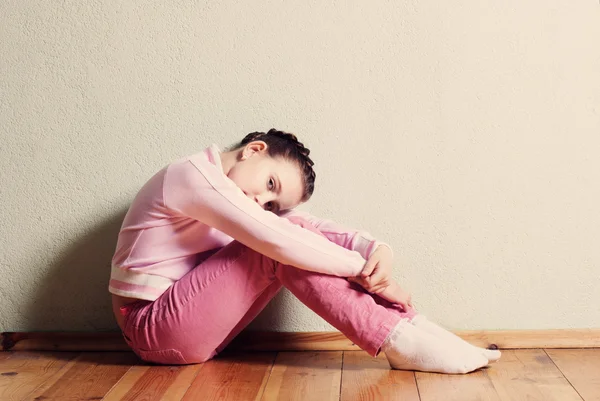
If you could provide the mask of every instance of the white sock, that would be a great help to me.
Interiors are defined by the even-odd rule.
[[[393,369],[412,370],[431,372],[461,374],[467,373],[487,365],[488,359],[478,351],[467,347],[455,347],[446,340],[437,337],[409,323],[407,319],[402,319],[394,328],[384,342],[381,349],[385,354],[390,365]]]
[[[500,359],[501,355],[501,352],[497,350],[493,350],[477,347],[467,342],[458,336],[443,328],[427,319],[424,315],[419,314],[414,317],[411,322],[412,324],[433,335],[441,339],[444,339],[458,346],[467,346],[477,350],[485,356],[489,362],[494,362]]]

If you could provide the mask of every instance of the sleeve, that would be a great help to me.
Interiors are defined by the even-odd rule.
[[[307,212],[293,209],[282,214],[281,217],[300,217],[308,221],[322,233],[331,241],[347,249],[360,253],[363,258],[368,260],[377,247],[381,245],[391,248],[388,244],[377,240],[369,233],[363,230],[358,230],[350,228],[327,219],[324,219],[314,216]]]
[[[319,235],[294,224],[285,218],[264,210],[247,196],[215,166],[202,159],[202,155],[194,155],[182,161],[176,162],[168,166],[163,183],[163,201],[166,208],[177,214],[194,219],[223,232],[252,249],[276,261],[294,266],[301,269],[343,277],[357,276],[362,270],[366,262],[359,252],[348,250]]]

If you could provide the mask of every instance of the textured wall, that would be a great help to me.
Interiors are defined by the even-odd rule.
[[[121,221],[134,194],[151,175],[166,163],[215,143],[226,147],[248,132],[275,127],[296,132],[313,151],[318,177],[316,194],[304,209],[367,230],[394,246],[397,264],[395,274],[413,294],[419,310],[453,329],[524,329],[600,327],[600,156],[600,5],[597,0],[567,1],[358,2],[324,2],[60,1],[3,0],[0,4],[0,122],[1,156],[0,330],[115,330],[107,289],[110,261]],[[253,324],[253,328],[289,331],[334,330],[284,290]]]

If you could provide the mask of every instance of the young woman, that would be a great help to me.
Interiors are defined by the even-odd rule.
[[[450,373],[468,373],[498,359],[500,352],[475,347],[429,321],[413,309],[410,297],[391,277],[392,253],[390,247],[363,231],[353,230],[293,209],[309,199],[314,191],[315,174],[308,150],[291,134],[272,129],[268,132],[255,132],[247,135],[239,144],[223,153],[215,144],[200,152],[173,162],[154,175],[138,193],[124,220],[113,259],[109,289],[113,298],[113,311],[127,343],[142,360],[162,364],[184,364],[205,362],[221,352],[240,331],[249,324],[277,293],[284,286],[302,302],[374,357],[383,350],[392,368]]]

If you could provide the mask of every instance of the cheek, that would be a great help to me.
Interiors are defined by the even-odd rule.
[[[253,194],[257,193],[256,179],[250,171],[241,169],[237,169],[233,168],[228,174],[228,178],[234,182],[240,189],[248,194]]]
[[[238,187],[243,188],[245,179],[244,181],[243,172],[241,171],[236,169],[232,169],[227,176],[230,180],[234,182]]]

